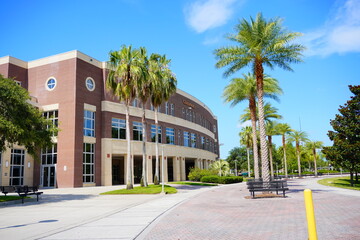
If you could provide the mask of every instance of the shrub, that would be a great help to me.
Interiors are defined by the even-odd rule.
[[[225,184],[238,183],[243,181],[243,177],[239,176],[224,176],[226,177],[221,177],[220,179],[220,183],[223,184]]]
[[[191,169],[189,174],[188,177],[190,181],[200,181],[202,177],[212,175],[216,175],[216,171],[207,169],[201,169],[196,167]]]
[[[217,175],[210,175],[206,176],[203,176],[200,180],[201,182],[212,183],[220,183],[220,177]]]

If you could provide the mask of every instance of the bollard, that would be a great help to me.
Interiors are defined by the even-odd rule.
[[[304,192],[304,197],[306,210],[306,214],[308,226],[308,239],[311,240],[317,240],[316,222],[315,221],[314,208],[313,204],[312,191],[309,189],[305,189]]]

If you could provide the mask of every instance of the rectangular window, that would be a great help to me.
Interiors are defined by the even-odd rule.
[[[43,112],[43,117],[48,120],[52,122],[54,126],[58,127],[58,110],[53,110],[51,111]],[[58,136],[56,135],[58,134],[54,135],[54,136]],[[49,126],[46,127],[49,128]]]
[[[138,99],[135,98],[133,101],[132,106],[134,107],[138,107]]]
[[[183,107],[182,110],[183,119],[186,119],[186,115],[185,110]]]
[[[95,112],[90,111],[86,110],[84,110],[84,136],[95,137]]]
[[[42,149],[41,154],[41,161],[42,165],[53,165],[57,163],[57,144],[55,144],[50,148]]]
[[[216,133],[216,125],[213,125],[213,132]]]
[[[170,114],[173,116],[175,116],[174,111],[174,104],[172,104],[174,103],[170,104]]]
[[[94,154],[95,144],[85,143],[83,145],[83,182],[86,183],[93,183],[95,182],[94,175],[95,177],[94,163],[95,159]]]
[[[201,148],[204,149],[205,149],[205,139],[202,135],[201,140]]]
[[[143,130],[142,123],[138,122],[133,122],[133,140],[142,141],[143,138],[142,133]]]
[[[16,186],[23,185],[24,171],[24,165],[25,151],[20,149],[11,149],[11,157],[10,176],[10,180],[9,185],[12,186]]]
[[[154,107],[152,103],[150,103],[150,110],[153,111],[154,111]]]
[[[175,132],[173,128],[166,128],[166,143],[169,144],[174,145],[175,143]]]
[[[117,139],[126,139],[126,120],[114,118],[112,118],[112,138]]]
[[[184,132],[184,145],[185,147],[189,147],[189,140],[190,140],[189,136],[189,132],[184,131],[183,134]]]
[[[192,148],[196,148],[196,134],[195,133],[191,133],[191,146]]]
[[[209,140],[210,139],[206,138],[206,144],[205,149],[208,150],[209,150]]]
[[[156,142],[155,135],[156,137],[156,125],[151,125],[151,140],[152,142]],[[161,126],[158,126],[158,143],[161,143],[161,137],[162,135]]]
[[[169,103],[167,102],[165,102],[165,114],[169,115],[170,114],[169,109]]]

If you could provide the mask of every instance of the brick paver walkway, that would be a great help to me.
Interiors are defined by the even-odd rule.
[[[335,190],[316,184],[316,179],[296,179],[288,182],[290,190],[287,198],[245,199],[249,194],[244,183],[216,188],[192,198],[175,208],[152,224],[139,238],[150,240],[176,240],[237,239],[265,240],[270,239],[303,240],[307,239],[307,226],[303,195],[303,190],[309,187],[313,190],[313,194],[317,227],[318,238],[327,240],[340,239],[360,239],[360,193],[341,194]]]

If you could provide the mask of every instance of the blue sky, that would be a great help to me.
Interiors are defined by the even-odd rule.
[[[172,68],[178,79],[178,87],[204,102],[218,118],[222,159],[228,155],[228,151],[239,144],[238,134],[242,126],[239,122],[239,117],[247,105],[247,101],[233,108],[223,102],[222,91],[231,79],[249,71],[245,69],[227,79],[223,78],[223,70],[214,67],[216,61],[213,54],[214,49],[234,44],[223,37],[227,34],[234,33],[234,26],[243,18],[248,19],[261,11],[266,18],[281,17],[284,25],[288,30],[304,33],[299,41],[307,47],[304,57],[304,63],[293,65],[294,72],[287,72],[281,69],[265,69],[266,73],[278,79],[284,92],[280,99],[280,103],[270,101],[284,118],[280,121],[289,123],[293,129],[306,131],[312,140],[323,141],[326,146],[331,144],[326,134],[331,128],[329,122],[338,112],[338,107],[346,102],[351,97],[347,85],[360,83],[360,0],[344,0],[340,1],[324,0],[182,0],[121,0],[113,1],[81,0],[37,1],[0,1],[2,11],[0,49],[0,57],[9,55],[27,61],[65,52],[76,49],[101,61],[107,61],[109,51],[119,49],[122,44],[131,44],[135,47],[144,46],[151,52],[166,54],[172,61]],[[275,137],[275,143],[280,144],[280,137]]]

